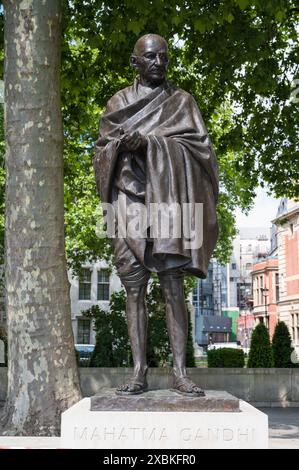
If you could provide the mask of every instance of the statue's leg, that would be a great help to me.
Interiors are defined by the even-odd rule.
[[[167,326],[173,357],[174,390],[185,395],[200,396],[205,393],[198,387],[187,377],[186,366],[186,354],[188,334],[188,313],[184,295],[184,289],[183,276],[181,273],[167,272],[159,273],[160,282],[166,304],[166,314]]]
[[[181,377],[186,375],[186,369],[185,365],[186,359],[186,352],[188,329],[188,315],[184,296],[183,281],[183,276],[174,274],[161,273],[159,276],[162,290],[166,304],[166,314],[167,326],[173,357],[173,371],[176,376]]]
[[[134,376],[144,376],[147,370],[146,357],[147,331],[147,313],[145,299],[147,285],[135,287],[127,287],[127,300],[126,313],[128,326],[128,330],[131,344],[134,366]]]
[[[145,300],[149,274],[144,268],[140,268],[138,273],[130,274],[126,276],[122,276],[121,279],[126,289],[127,295],[126,314],[128,327],[128,331],[130,340],[133,358],[134,368],[133,376],[123,385],[117,388],[117,394],[135,394],[144,392],[148,388],[146,376],[148,368],[146,356],[147,338],[147,312]],[[139,275],[141,271],[142,276]]]

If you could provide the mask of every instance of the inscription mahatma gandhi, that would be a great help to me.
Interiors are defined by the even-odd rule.
[[[209,428],[201,427],[194,428],[190,427],[179,428],[170,430],[165,427],[122,427],[118,428],[114,426],[110,427],[85,427],[75,427],[73,436],[76,441],[94,441],[129,442],[133,441],[154,442],[165,442],[169,439],[179,439],[184,442],[197,442],[201,441],[224,442],[232,441],[241,442],[255,442],[255,432],[254,428],[248,427],[228,427],[224,428],[218,427],[213,427]]]

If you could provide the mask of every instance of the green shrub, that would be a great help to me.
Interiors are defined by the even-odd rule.
[[[127,324],[125,315],[126,301],[126,295],[124,290],[112,293],[109,305],[109,311],[105,311],[97,305],[92,306],[90,309],[84,312],[85,316],[93,319],[95,324],[96,338],[96,344],[89,362],[90,367],[128,367],[132,366],[132,358],[130,345],[129,341]]]
[[[264,324],[260,323],[255,328],[252,333],[251,344],[249,353],[249,357],[247,367],[250,368],[266,368],[273,367],[274,365],[273,355],[268,330]]]
[[[272,341],[272,347],[274,362],[274,366],[278,368],[283,368],[294,367],[295,365],[291,360],[291,356],[294,349],[291,344],[291,337],[287,325],[283,321],[279,321],[276,326],[275,329]]]
[[[109,305],[109,311],[104,311],[98,306],[93,306],[84,312],[84,316],[94,320],[94,328],[96,332],[96,344],[89,365],[92,367],[131,367],[133,363],[131,349],[128,334],[127,322],[125,313],[126,307],[126,295],[125,290],[112,293]],[[157,275],[153,277],[146,299],[148,314],[147,358],[149,367],[156,367],[170,365],[172,358],[167,329],[165,309],[165,304]],[[195,367],[191,320],[189,324],[186,359],[186,367]],[[185,285],[187,298],[191,287]],[[190,320],[190,311],[188,314]]]
[[[244,354],[243,349],[225,348],[220,348],[218,349],[212,349],[207,352],[208,360],[208,367],[212,368],[223,367],[236,367],[243,368],[245,363]]]

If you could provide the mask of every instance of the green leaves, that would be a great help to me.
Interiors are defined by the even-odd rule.
[[[251,3],[250,0],[236,0],[236,4],[238,5],[241,10],[245,10],[250,4]]]
[[[133,82],[134,72],[129,66],[129,58],[138,36],[152,31],[164,35],[170,44],[171,62],[168,78],[192,94],[199,105],[216,151],[220,173],[221,192],[218,210],[220,225],[220,237],[215,253],[222,262],[228,259],[231,247],[231,239],[236,232],[234,217],[235,207],[245,210],[251,206],[257,185],[264,181],[277,196],[285,195],[291,197],[298,195],[298,166],[295,159],[298,139],[298,106],[287,103],[291,90],[288,76],[293,73],[296,60],[295,25],[290,11],[296,2],[285,3],[278,0],[271,2],[236,0],[221,2],[162,1],[136,3],[128,0],[101,3],[101,7],[94,1],[83,8],[79,1],[69,2],[64,38],[64,52],[62,64],[63,108],[66,134],[73,137],[66,142],[66,167],[71,170],[70,185],[66,185],[68,221],[67,238],[75,237],[77,243],[68,241],[69,253],[84,253],[85,248],[90,256],[93,249],[100,253],[110,251],[105,243],[97,244],[94,238],[88,244],[88,231],[83,227],[94,226],[91,214],[97,200],[92,194],[92,172],[89,173],[89,191],[85,190],[83,184],[92,156],[92,143],[96,138],[100,114],[108,99],[117,91]],[[89,147],[89,162],[79,157],[83,140]],[[82,198],[83,204],[77,204],[72,196],[73,191]],[[82,227],[78,235],[70,227],[78,228],[76,217]],[[82,171],[84,178],[75,177]]]
[[[132,32],[137,35],[139,34],[143,27],[143,21],[130,21],[127,26],[127,30]]]
[[[206,30],[206,23],[203,18],[202,20],[201,18],[199,19],[195,19],[194,24],[194,28],[195,30],[201,32],[199,33],[204,33]]]
[[[97,199],[91,165],[93,143],[97,137],[100,115],[108,99],[120,89],[132,83],[135,74],[129,65],[129,58],[138,37],[151,31],[165,36],[170,46],[171,61],[169,79],[192,94],[198,103],[216,151],[220,171],[221,193],[218,209],[218,217],[221,225],[219,242],[215,254],[223,261],[228,258],[232,237],[235,232],[234,211],[237,206],[245,210],[251,206],[257,184],[265,183],[276,196],[299,197],[298,170],[299,104],[290,100],[293,80],[299,78],[296,4],[295,0],[288,1],[234,0],[214,2],[188,0],[152,1],[115,0],[83,3],[79,0],[64,0],[64,28],[61,78],[62,90],[62,104],[65,138],[65,196],[67,249],[72,266],[76,270],[84,257],[109,256],[109,246],[105,240],[97,240],[95,234]],[[0,166],[0,239],[3,234],[4,169]],[[3,70],[3,35],[0,36],[0,77]],[[0,30],[3,31],[3,14],[0,13]],[[4,152],[3,143],[0,153]]]
[[[94,306],[84,312],[85,317],[93,319],[94,323],[94,329],[96,333],[96,345],[90,361],[90,367],[128,367],[132,366],[132,356],[125,313],[126,305],[126,294],[124,290],[121,290],[112,294],[109,304],[109,310],[105,311],[98,306]],[[166,323],[165,305],[157,276],[153,276],[149,286],[149,290],[146,300],[148,315],[148,337],[147,352],[148,366],[155,367],[169,365],[169,360],[171,352]],[[189,327],[187,349],[187,367],[194,367],[194,354],[191,324],[189,321]],[[186,294],[191,287],[192,281],[189,280],[186,286]]]
[[[247,367],[250,368],[266,368],[273,367],[274,363],[273,354],[270,342],[269,334],[268,330],[264,324],[260,323],[255,328],[252,333],[250,349],[248,362]]]
[[[234,15],[231,13],[227,13],[229,14],[225,15],[224,19],[225,17],[225,19],[228,23],[232,23],[232,22],[234,19]]]
[[[291,359],[292,353],[295,350],[292,346],[292,342],[291,338],[290,333],[287,326],[283,321],[279,321],[276,326],[272,340],[272,346],[274,361],[274,367],[281,367],[286,368],[295,366]]]

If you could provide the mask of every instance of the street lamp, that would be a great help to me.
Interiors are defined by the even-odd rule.
[[[262,294],[264,296],[265,302],[265,316],[266,324],[267,328],[269,328],[269,324],[267,310],[267,304],[266,300],[268,295],[269,289],[267,288],[261,288]]]

